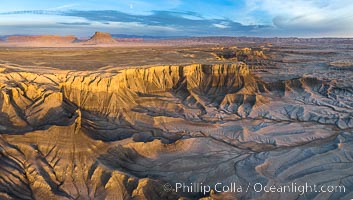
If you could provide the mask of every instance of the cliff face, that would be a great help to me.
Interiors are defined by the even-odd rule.
[[[46,44],[68,44],[73,42],[78,39],[74,36],[65,36],[47,35],[43,35],[39,36],[9,36],[6,41],[10,43],[27,43]]]
[[[226,184],[236,180],[241,185],[260,181],[266,185],[275,179],[283,184],[292,182],[303,183],[308,178],[317,182],[340,181],[348,186],[351,182],[352,167],[341,162],[353,162],[346,152],[350,152],[353,139],[349,132],[353,127],[352,89],[335,87],[332,82],[309,78],[299,78],[286,81],[265,82],[250,73],[248,67],[244,63],[229,64],[174,66],[158,66],[146,68],[120,70],[116,72],[65,72],[61,71],[41,74],[21,72],[9,72],[4,69],[0,76],[0,178],[0,197],[18,199],[71,199],[75,198],[108,199],[175,199],[179,197],[198,198],[198,194],[192,193],[183,194],[164,191],[164,183],[187,182],[202,182],[206,184],[215,184],[221,180]],[[251,198],[256,195],[269,199],[275,197],[265,193],[243,193],[235,195],[239,198]],[[220,198],[234,199],[228,194],[211,194]],[[321,146],[313,145],[326,142]]]
[[[108,33],[100,32],[95,32],[95,34],[89,39],[85,41],[78,42],[79,40],[74,36],[65,36],[49,35],[27,36],[10,36],[6,38],[6,42],[10,44],[27,45],[39,46],[42,45],[81,45],[79,44],[88,45],[100,45],[98,44],[109,45],[115,44],[119,43]]]
[[[95,32],[95,34],[88,40],[83,43],[85,44],[89,44],[93,45],[98,44],[116,44],[117,42],[116,40],[112,38],[112,37],[109,33],[101,32]]]

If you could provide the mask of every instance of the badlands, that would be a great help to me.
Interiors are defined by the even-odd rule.
[[[254,38],[197,38],[157,41],[120,42],[103,33],[97,33],[88,41],[77,41],[76,37],[55,38],[56,44],[51,44],[46,37],[12,37],[0,43],[0,199],[146,199],[150,200],[179,199],[230,199],[300,199],[351,199],[353,195],[353,62],[353,41],[342,39]],[[330,192],[301,191],[273,192],[258,191],[260,186],[293,185],[339,186],[345,190]],[[188,184],[201,183],[205,186],[234,184],[244,189],[235,192],[220,191],[216,188],[206,192],[177,190],[178,183]]]

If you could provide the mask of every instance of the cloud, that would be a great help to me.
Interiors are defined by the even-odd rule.
[[[124,23],[130,25],[132,29],[136,23],[141,26],[147,31],[152,34],[155,29],[154,35],[166,34],[171,35],[184,35],[197,36],[220,35],[247,35],[255,33],[262,33],[257,31],[260,28],[270,28],[269,26],[247,25],[243,25],[240,23],[227,19],[207,19],[198,13],[189,11],[179,12],[181,11],[151,11],[151,14],[146,15],[138,14],[131,14],[113,10],[99,10],[85,11],[77,10],[59,11],[37,10],[30,11],[19,11],[3,13],[0,13],[0,15],[38,15],[66,17],[76,19],[76,22],[70,22],[69,20],[56,22],[57,24],[75,26],[89,25],[98,23],[110,26],[115,23]],[[122,29],[118,27],[115,31],[119,33]],[[164,27],[163,32],[159,31]],[[126,26],[123,31],[127,31]]]
[[[115,22],[135,22],[149,26],[161,26],[170,27],[179,30],[185,34],[192,35],[221,35],[248,34],[248,30],[249,31],[256,28],[256,29],[265,27],[269,28],[269,26],[260,26],[250,25],[246,26],[228,19],[207,19],[203,18],[200,14],[193,12],[160,11],[152,11],[152,14],[148,15],[134,15],[125,13],[118,11],[67,11],[62,14],[68,16],[73,16],[83,18],[86,20],[104,23]],[[222,31],[218,29],[227,29]]]
[[[351,11],[353,10],[353,4],[351,0],[294,0],[290,1],[274,0],[247,0],[247,9],[254,13],[263,12],[267,13],[272,19],[273,25],[280,29],[284,29],[288,31],[298,31],[315,33],[316,35],[325,34],[343,33],[349,31],[352,35],[353,27],[353,15]]]
[[[124,2],[111,0],[112,7],[123,6],[126,10],[67,10],[74,4],[68,4],[56,7],[64,9],[44,10],[30,10],[7,12],[0,13],[0,23],[10,23],[5,20],[1,20],[2,16],[17,15],[25,15],[38,16],[42,15],[61,18],[53,22],[61,25],[86,27],[101,24],[113,27],[112,24],[117,23],[126,23],[124,30],[117,28],[113,33],[120,33],[128,30],[129,25],[139,24],[147,31],[156,35],[167,34],[180,34],[194,36],[218,35],[237,36],[241,35],[254,36],[318,36],[322,37],[331,36],[353,36],[353,15],[351,12],[353,5],[350,0],[294,0],[290,1],[276,0],[250,0],[238,1],[228,0],[221,3],[215,0],[211,0],[206,2],[199,0],[195,0],[194,4],[187,3],[185,0],[177,0],[167,1],[157,0],[153,3],[142,0],[133,0]],[[189,11],[181,11],[180,8],[172,9],[188,4]],[[211,13],[218,13],[218,16],[209,15],[208,8]],[[19,25],[20,18],[12,20]],[[153,10],[158,8],[159,2],[163,10]],[[160,27],[165,27],[164,31],[160,33]],[[197,5],[201,6],[199,10],[195,9]],[[28,23],[24,16],[22,19]],[[61,20],[66,17],[68,20]],[[224,13],[226,16],[221,17]],[[34,19],[32,23],[36,23]]]
[[[67,25],[80,26],[87,25],[91,25],[91,23],[85,22],[57,22],[57,24]]]
[[[157,0],[153,1],[141,0],[118,1],[114,0],[91,0],[87,1],[79,0],[73,4],[71,0],[63,0],[59,2],[51,1],[38,5],[32,1],[26,5],[25,0],[20,0],[23,4],[15,4],[8,0],[0,9],[5,12],[0,13],[0,25],[20,25],[22,20],[26,25],[30,23],[37,24],[58,24],[81,28],[86,25],[82,32],[94,24],[110,25],[114,23],[140,24],[147,30],[151,31],[155,30],[155,34],[163,34],[155,27],[165,27],[169,30],[168,34],[199,35],[215,35],[284,36],[353,36],[353,4],[351,0],[225,0],[221,1],[215,0],[204,1],[200,0],[189,1],[185,0]],[[43,10],[30,10],[37,7]],[[123,31],[118,28],[115,32]],[[20,8],[25,10],[16,10]]]
[[[50,8],[47,10],[59,10],[75,7],[80,5],[78,4],[64,4],[66,5],[57,6],[57,7]]]
[[[217,24],[213,24],[213,26],[217,28],[224,29],[229,28],[229,25],[226,23],[221,23]]]

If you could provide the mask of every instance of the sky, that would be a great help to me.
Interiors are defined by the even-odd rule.
[[[88,37],[96,31],[102,31],[114,34],[121,34],[142,36],[144,35],[161,37],[166,36],[248,36],[271,37],[353,37],[353,0],[347,0],[213,0],[74,0],[1,0],[0,13],[0,35],[26,34],[33,35],[47,34],[64,35],[75,35],[79,37]]]

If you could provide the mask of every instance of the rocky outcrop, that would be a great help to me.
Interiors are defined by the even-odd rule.
[[[118,44],[118,41],[113,38],[110,34],[111,33],[99,32],[95,32],[95,33],[92,37],[85,41],[81,41],[77,38],[74,36],[66,36],[48,35],[44,35],[28,36],[30,35],[8,36],[6,39],[6,43],[11,44],[17,45],[38,46],[47,46],[54,45],[52,46],[59,45],[70,45],[76,46],[79,45],[109,45]],[[131,42],[135,42],[138,40],[131,40]]]
[[[78,39],[74,36],[65,36],[47,35],[42,35],[38,36],[11,36],[7,37],[6,41],[9,43],[24,43],[43,44],[68,44],[73,42],[77,40]]]
[[[118,42],[109,34],[111,33],[99,32],[95,32],[95,33],[89,40],[82,42],[85,44],[89,45],[106,44],[115,44]]]

